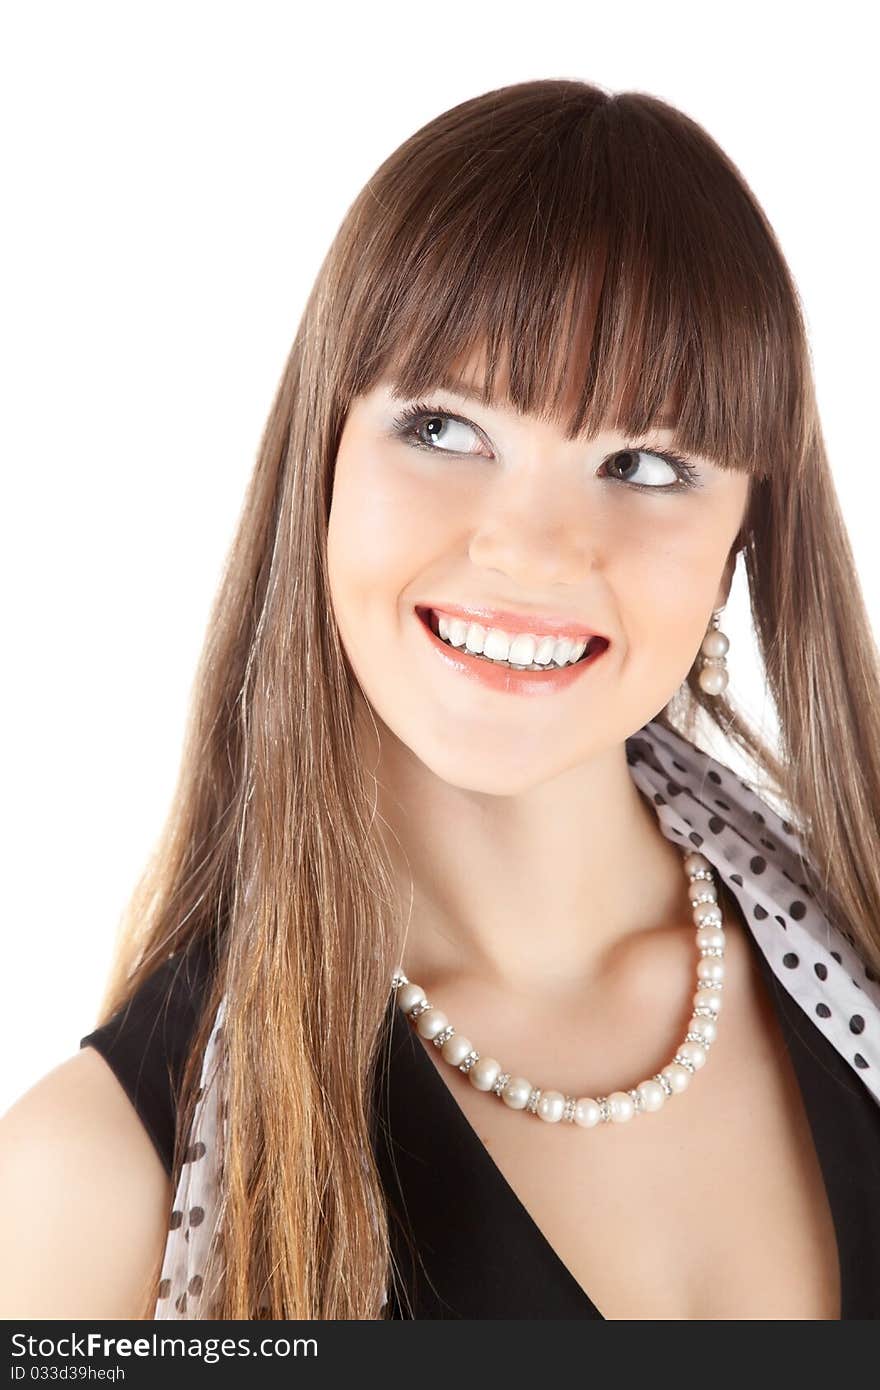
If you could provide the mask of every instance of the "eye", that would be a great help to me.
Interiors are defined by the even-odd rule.
[[[600,476],[607,476],[633,489],[669,493],[702,486],[698,469],[686,459],[671,451],[658,446],[645,444],[616,451],[605,458],[600,468]],[[482,439],[477,427],[463,418],[432,406],[427,402],[420,402],[409,406],[393,418],[392,432],[415,447],[428,451],[475,455],[478,451],[468,447],[468,439]],[[626,475],[620,476],[618,468]]]
[[[610,470],[609,475],[631,486],[652,490],[667,491],[679,490],[683,487],[698,486],[699,471],[687,460],[672,452],[658,447],[630,447],[611,454],[603,463],[602,468]],[[634,480],[640,472],[642,476],[640,481]]]
[[[408,407],[393,419],[393,430],[396,435],[407,440],[417,447],[436,452],[469,453],[477,452],[467,444],[480,437],[476,427],[460,417],[432,408],[425,402]]]

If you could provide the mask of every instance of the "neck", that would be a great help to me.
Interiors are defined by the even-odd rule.
[[[513,796],[500,796],[460,789],[437,777],[385,728],[377,773],[381,816],[407,928],[401,963],[407,975],[427,988],[430,981],[452,987],[472,980],[511,996],[553,997],[647,963],[653,953],[644,949],[646,938],[660,939],[659,928],[693,931],[681,850],[663,835],[654,811],[630,777],[623,744],[552,780]]]

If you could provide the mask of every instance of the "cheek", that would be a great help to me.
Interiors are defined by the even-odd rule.
[[[710,619],[727,553],[724,535],[715,535],[712,528],[689,528],[672,537],[661,536],[629,556],[626,571],[611,581],[621,607],[620,616],[632,660],[641,670],[650,667],[670,689],[676,689],[691,668]]]
[[[449,512],[424,496],[424,491],[382,452],[361,447],[340,452],[337,460],[327,537],[329,582],[335,615],[345,644],[353,657],[370,632],[372,651],[380,650],[376,643],[382,624],[394,624],[401,594],[411,590],[430,565],[431,556],[445,550]]]

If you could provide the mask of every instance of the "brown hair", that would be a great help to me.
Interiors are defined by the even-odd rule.
[[[377,170],[349,208],[310,293],[270,414],[207,632],[194,689],[179,780],[163,835],[126,912],[101,1018],[107,1019],[170,953],[209,935],[218,948],[217,970],[185,1077],[174,1172],[178,1175],[204,1045],[221,993],[227,997],[225,1111],[229,1128],[221,1182],[223,1292],[208,1316],[223,1318],[376,1319],[390,1275],[389,1231],[369,1134],[374,1079],[387,1037],[389,985],[404,929],[388,862],[372,827],[375,788],[356,755],[352,674],[333,621],[325,545],[337,447],[350,401],[384,375],[418,396],[478,349],[485,350],[487,404],[503,360],[511,406],[560,421],[570,436],[612,425],[632,435],[643,434],[668,398],[677,400],[676,443],[750,476],[748,509],[740,535],[757,641],[781,731],[778,757],[724,696],[705,696],[693,672],[658,720],[693,741],[699,711],[747,755],[803,837],[812,891],[871,968],[880,973],[880,687],[878,659],[823,444],[799,297],[772,230],[736,167],[696,122],[650,94],[609,92],[576,80],[537,80],[486,92],[445,112],[407,139]]]

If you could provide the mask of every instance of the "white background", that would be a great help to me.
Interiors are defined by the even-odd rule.
[[[0,316],[3,633],[3,948],[0,969],[0,1109],[72,1052],[92,1025],[120,912],[162,823],[176,776],[188,696],[210,604],[274,390],[314,275],[346,209],[374,168],[411,132],[458,101],[506,83],[538,77],[580,77],[614,90],[641,89],[671,101],[705,126],[743,171],[777,231],[805,302],[827,443],[875,632],[880,608],[876,527],[878,451],[866,416],[877,400],[876,149],[878,129],[869,5],[543,4],[398,5],[37,3],[0,9],[2,312]],[[741,572],[722,624],[731,638],[732,691],[759,717],[763,694],[753,665]]]

